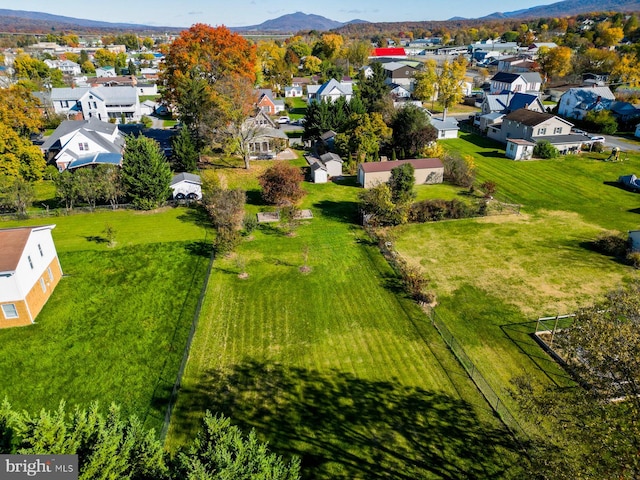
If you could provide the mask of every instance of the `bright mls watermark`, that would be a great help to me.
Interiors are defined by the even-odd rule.
[[[78,455],[0,455],[0,479],[5,480],[33,479],[52,480],[78,480]]]

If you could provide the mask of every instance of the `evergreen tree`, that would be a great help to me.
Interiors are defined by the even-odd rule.
[[[136,137],[131,135],[127,137],[123,161],[122,176],[126,190],[134,205],[139,208],[148,210],[157,207],[166,200],[170,192],[171,170],[158,144],[155,140],[140,136]]]
[[[185,128],[181,128],[178,134],[172,140],[173,154],[173,158],[175,162],[175,167],[176,171],[183,171],[190,172],[195,170],[199,156],[195,143],[189,129]]]

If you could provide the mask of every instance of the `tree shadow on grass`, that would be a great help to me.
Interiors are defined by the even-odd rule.
[[[186,223],[191,223],[204,228],[210,227],[212,226],[211,221],[206,211],[203,207],[199,206],[191,206],[183,211],[185,212],[178,216],[177,219]]]
[[[505,153],[498,150],[495,150],[491,152],[476,152],[481,156],[487,158],[499,158],[506,159]]]
[[[213,246],[211,243],[204,241],[193,241],[186,244],[185,248],[190,254],[194,256],[198,256],[208,258],[210,257],[213,251]]]
[[[93,236],[84,236],[84,237],[87,241],[92,242],[98,244],[103,244],[108,243],[108,239],[104,237],[95,235],[91,235]]]
[[[351,201],[342,201],[338,202],[329,200],[323,200],[314,204],[314,207],[318,208],[323,216],[345,223],[357,223],[358,217],[358,203]]]
[[[259,206],[266,206],[267,204],[263,199],[261,189],[254,189],[246,191],[247,204]]]
[[[364,380],[340,371],[321,372],[299,368],[286,368],[279,364],[248,360],[225,370],[210,370],[203,373],[194,388],[184,388],[181,392],[190,406],[176,413],[173,420],[177,433],[191,437],[198,426],[198,419],[181,417],[191,412],[208,410],[225,414],[246,431],[254,427],[263,439],[267,440],[271,449],[280,454],[301,456],[302,461],[302,476],[306,479],[400,479],[440,478],[449,479],[474,478],[502,478],[516,468],[519,456],[512,438],[507,431],[496,424],[484,422],[474,414],[471,405],[462,400],[438,393],[385,381]]]

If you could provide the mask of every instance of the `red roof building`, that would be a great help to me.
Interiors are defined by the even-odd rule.
[[[400,47],[388,47],[384,48],[375,48],[372,53],[372,57],[405,57],[407,56],[404,48]]]

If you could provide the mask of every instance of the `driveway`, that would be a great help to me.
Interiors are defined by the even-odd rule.
[[[614,136],[610,135],[603,135],[605,138],[605,149],[611,149],[617,147],[622,151],[640,151],[640,139],[631,139],[627,137]]]

